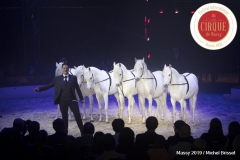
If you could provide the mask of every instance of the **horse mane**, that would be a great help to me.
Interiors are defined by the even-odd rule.
[[[75,68],[75,72],[76,74],[80,73],[83,74],[84,72],[83,68],[85,67],[82,65],[79,66]]]

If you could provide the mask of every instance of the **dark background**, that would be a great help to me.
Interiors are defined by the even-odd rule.
[[[166,62],[172,63],[179,72],[189,71],[197,74],[214,72],[219,73],[237,73],[240,59],[240,37],[238,29],[235,39],[228,46],[220,50],[213,51],[205,49],[199,46],[193,39],[190,32],[191,10],[197,10],[200,6],[214,1],[201,0],[150,0],[147,2],[144,0],[28,0],[1,0],[0,5],[0,70],[4,76],[11,76],[30,75],[29,70],[30,66],[35,67],[35,74],[54,74],[55,64],[63,57],[67,58],[70,67],[84,64],[86,66],[95,66],[103,70],[102,61],[112,71],[114,61],[123,63],[128,69],[132,69],[135,63],[134,58],[140,59],[144,57],[149,69],[153,71],[156,70],[161,70]],[[229,8],[234,13],[239,27],[240,15],[240,0],[220,0],[213,2],[223,4]],[[144,33],[144,18],[145,14],[150,21],[147,25],[147,33],[150,39],[147,43]],[[30,3],[35,4],[35,10],[31,13],[31,7],[26,7],[26,3]],[[37,23],[37,27],[32,29],[32,22],[34,18]],[[179,53],[177,60],[174,57],[174,51]],[[37,44],[37,53],[32,46]],[[179,9],[179,14],[174,13],[175,9]],[[161,9],[165,12],[162,14],[158,14]],[[11,69],[15,71],[12,74]]]

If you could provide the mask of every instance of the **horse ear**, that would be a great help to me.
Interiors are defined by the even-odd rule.
[[[56,67],[58,67],[58,63],[56,61]]]
[[[85,68],[84,64],[83,67],[84,68]]]
[[[172,67],[170,63],[169,65],[170,69]]]
[[[144,56],[142,60],[143,60],[144,63]]]
[[[113,66],[115,66],[115,62],[114,61]]]
[[[135,57],[135,62],[137,62],[137,59]]]

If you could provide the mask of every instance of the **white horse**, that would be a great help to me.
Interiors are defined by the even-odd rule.
[[[95,93],[96,92],[92,89],[88,89],[87,86],[86,80],[85,82],[84,80],[84,73],[86,69],[84,65],[80,65],[82,66],[75,67],[75,75],[77,78],[78,83],[80,87],[82,94],[85,100],[85,97],[88,97],[89,99],[90,116],[90,121],[94,121],[93,116],[93,96]],[[86,103],[84,103],[83,106],[84,112],[83,119],[86,119]]]
[[[149,115],[152,116],[152,99],[154,99],[155,100],[157,104],[157,108],[155,114],[156,117],[159,117],[159,111],[161,106],[161,119],[163,120],[165,117],[167,90],[164,86],[163,83],[163,76],[162,71],[158,71],[152,72],[149,71],[145,62],[144,63],[144,58],[139,60],[138,61],[135,57],[135,63],[136,61],[134,68],[136,74],[137,86],[138,94],[141,106],[142,106],[142,115],[143,117],[142,122],[145,123],[146,118],[144,101],[146,97],[148,100],[149,108],[148,106]]]
[[[113,77],[113,72],[109,73],[103,70],[99,70],[99,69],[94,67],[90,67],[86,69],[84,73],[84,77],[87,83],[87,88],[89,89],[93,88],[96,94],[97,102],[98,100],[99,110],[100,114],[99,121],[102,121],[102,97],[103,97],[105,104],[105,108],[106,118],[105,122],[109,123],[108,118],[108,95],[114,94],[115,98],[116,97],[118,105],[119,107],[119,102],[118,89],[116,85],[113,84],[115,84],[115,80]]]
[[[113,66],[114,66],[113,73],[116,84],[117,88],[118,86],[119,100],[120,98],[119,117],[122,118],[123,116],[123,109],[125,105],[124,100],[125,96],[126,97],[128,98],[128,123],[130,123],[132,122],[132,118],[133,110],[135,103],[134,97],[133,96],[137,94],[136,82],[135,78],[135,74],[129,70],[121,63],[115,64],[115,62],[114,61]]]
[[[85,100],[85,97],[87,97],[89,98],[90,116],[90,121],[94,121],[92,115],[92,111],[93,97],[94,91],[92,90],[88,90],[86,87],[86,82],[83,82],[83,78],[82,78],[85,68],[84,66],[79,66],[74,68],[69,68],[69,74],[75,75],[77,78],[78,83],[80,87],[82,94]],[[63,62],[57,63],[56,61],[56,65],[55,76],[63,75],[62,74],[62,66]],[[86,104],[84,101],[83,106],[84,111],[82,119],[86,119]],[[69,117],[69,120],[72,120],[74,116],[70,109],[69,109],[68,113]],[[55,119],[62,116],[61,115],[59,104],[58,106],[57,115]],[[79,98],[76,93],[77,100],[79,100]]]
[[[190,73],[179,74],[177,70],[173,68],[170,64],[169,66],[164,65],[163,73],[164,77],[164,85],[167,87],[171,97],[171,101],[173,108],[173,117],[174,123],[176,120],[176,102],[177,100],[180,104],[181,108],[181,114],[184,121],[186,121],[186,99],[189,99],[190,104],[192,113],[192,118],[193,123],[195,121],[194,116],[198,91],[199,90],[198,81],[197,77],[194,74]]]

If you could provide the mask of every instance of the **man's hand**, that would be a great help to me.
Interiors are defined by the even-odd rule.
[[[39,88],[35,88],[34,90],[35,92],[39,92]]]

